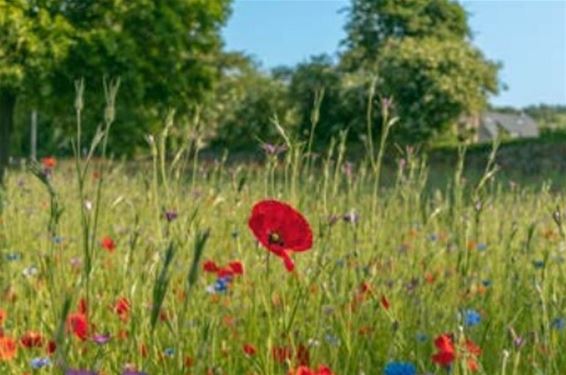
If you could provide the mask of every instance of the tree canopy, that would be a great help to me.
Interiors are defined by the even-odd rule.
[[[482,112],[490,95],[498,91],[498,65],[488,59],[474,46],[466,12],[459,2],[451,0],[352,0],[345,26],[346,36],[338,60],[326,55],[312,57],[293,67],[281,67],[268,72],[245,54],[224,51],[220,30],[230,15],[230,0],[0,0],[0,168],[6,165],[9,145],[26,136],[27,128],[15,127],[16,139],[12,133],[14,113],[20,125],[24,111],[36,108],[40,111],[40,132],[44,145],[57,147],[57,152],[71,151],[68,134],[74,129],[74,81],[81,78],[85,81],[84,133],[86,137],[93,134],[101,117],[104,104],[102,77],[121,78],[116,120],[109,145],[112,152],[133,155],[145,145],[144,136],[159,130],[168,111],[174,108],[178,116],[188,118],[197,112],[206,132],[216,146],[236,148],[248,147],[258,141],[275,142],[278,136],[271,122],[274,115],[301,139],[310,140],[315,118],[315,141],[322,145],[347,129],[349,141],[360,141],[367,132],[367,115],[375,128],[381,124],[379,110],[367,111],[370,86],[375,83],[375,100],[370,105],[377,106],[381,97],[391,97],[400,122],[392,131],[398,142],[424,142],[443,132],[464,115]],[[313,106],[319,109],[313,118]]]
[[[349,12],[348,21],[345,27],[347,37],[344,43],[347,48],[346,56],[352,58],[353,62],[374,62],[380,50],[390,38],[400,39],[409,37],[416,38],[434,37],[441,39],[464,39],[471,36],[471,32],[467,23],[467,16],[465,11],[458,3],[448,0],[408,0],[404,1],[388,0],[353,0]]]
[[[230,13],[230,0],[182,0],[174,1],[144,0],[0,0],[0,100],[0,126],[3,144],[0,165],[5,166],[14,113],[18,101],[42,103],[41,109],[51,120],[51,126],[60,126],[72,112],[75,79],[84,78],[87,88],[86,113],[87,120],[95,121],[103,100],[101,81],[103,77],[120,77],[122,82],[118,107],[119,117],[111,140],[116,143],[115,151],[131,152],[133,146],[143,142],[143,135],[152,129],[169,108],[176,108],[180,114],[189,112],[193,106],[211,92],[218,77],[215,61],[222,48],[220,29]]]
[[[486,106],[489,95],[497,92],[499,87],[497,76],[499,65],[487,59],[471,42],[472,33],[467,22],[467,14],[461,4],[452,0],[352,0],[345,29],[347,34],[344,44],[347,50],[343,53],[341,64],[344,69],[378,76],[377,91],[382,95],[392,97],[402,125],[395,130],[396,134],[411,142],[426,140],[442,131],[455,122],[463,115],[479,113]]]
[[[8,162],[15,107],[18,96],[26,92],[33,92],[38,89],[42,82],[49,78],[50,73],[65,57],[71,42],[69,37],[73,30],[72,26],[64,16],[61,8],[56,1],[0,0],[0,184],[3,179],[5,168]]]

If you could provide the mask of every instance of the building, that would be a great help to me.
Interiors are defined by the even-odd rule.
[[[523,113],[516,114],[512,113],[491,112],[487,112],[482,115],[477,133],[477,142],[484,142],[491,141],[500,135],[504,138],[535,138],[539,136],[539,129],[537,123],[529,116]]]

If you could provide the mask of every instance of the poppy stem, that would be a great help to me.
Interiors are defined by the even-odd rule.
[[[266,276],[268,276],[270,272],[270,253],[268,252],[266,252],[265,264],[266,266]]]

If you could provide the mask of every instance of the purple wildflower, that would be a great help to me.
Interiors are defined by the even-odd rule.
[[[96,334],[95,336],[94,334],[93,340],[96,344],[103,345],[109,342],[111,338],[112,337],[108,334]]]
[[[343,219],[344,221],[349,223],[356,224],[359,220],[359,216],[355,211],[351,210],[351,211],[343,215]]]
[[[344,163],[342,167],[342,171],[347,178],[350,179],[352,178],[353,174],[353,165],[352,163],[347,161],[347,162]]]
[[[170,211],[166,211],[164,215],[165,219],[169,222],[171,222],[177,218],[178,216],[177,212],[169,210]]]
[[[382,107],[384,110],[388,110],[392,107],[393,103],[393,99],[390,97],[385,97],[381,99],[381,103]]]
[[[287,147],[284,145],[274,145],[269,143],[265,143],[261,145],[261,148],[265,151],[267,155],[274,156],[278,155],[286,151]]]
[[[98,375],[98,373],[93,371],[80,369],[69,369],[65,371],[65,375]]]

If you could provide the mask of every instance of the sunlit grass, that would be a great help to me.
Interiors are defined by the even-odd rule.
[[[108,162],[93,253],[88,312],[93,334],[110,334],[111,340],[102,346],[89,339],[82,342],[65,329],[59,361],[69,366],[116,374],[129,365],[152,374],[201,373],[212,369],[218,373],[283,374],[297,365],[296,355],[279,364],[272,354],[275,347],[308,348],[312,368],[325,363],[337,374],[381,373],[386,363],[393,360],[414,362],[420,372],[443,373],[432,361],[434,337],[448,332],[471,339],[482,348],[479,373],[532,373],[559,374],[566,370],[566,359],[560,353],[565,343],[561,321],[564,317],[564,244],[560,229],[561,219],[552,215],[562,203],[562,194],[517,187],[512,191],[490,179],[482,189],[481,202],[474,202],[471,183],[462,185],[461,206],[455,207],[454,184],[433,192],[425,190],[426,168],[413,156],[398,173],[392,188],[382,189],[374,196],[370,165],[355,165],[351,175],[335,164],[336,154],[308,170],[273,159],[263,168],[197,166],[194,180],[190,172],[168,180],[166,189],[159,175],[143,167],[127,174],[123,164]],[[81,212],[73,163],[59,162],[48,179],[64,209],[54,235],[49,232],[50,202],[46,188],[30,173],[13,171],[8,181],[7,204],[2,215],[1,262],[2,309],[8,314],[3,324],[4,335],[18,339],[28,331],[39,331],[46,341],[55,338],[66,298],[71,298],[70,311],[77,311],[79,298],[86,298],[81,230]],[[279,261],[257,245],[246,224],[254,202],[269,197],[287,201],[300,210],[311,223],[315,240],[313,249],[295,257],[296,273],[287,273]],[[193,289],[186,286],[193,259],[196,236],[210,230],[202,258],[224,264],[237,259],[245,265],[245,274],[232,282],[226,292],[210,293],[216,276],[200,272]],[[154,288],[170,243],[175,249],[169,271],[170,281],[153,331],[151,321]],[[16,358],[2,363],[4,373],[31,371],[30,360],[46,355],[44,348],[27,349],[19,345]],[[99,177],[91,172],[85,178],[84,195],[87,215],[91,215]],[[121,296],[129,299],[131,307],[127,320],[121,320],[112,307]],[[467,328],[462,314],[470,308],[481,315],[480,324]],[[103,236],[110,236],[117,244],[111,253],[99,245]],[[467,373],[464,357],[456,359],[452,373]],[[244,352],[244,344],[252,344],[258,352],[251,356]],[[169,223],[164,212],[176,212],[179,216]],[[102,162],[95,161],[92,169],[97,172]]]
[[[448,370],[432,360],[442,346],[434,338],[449,334],[457,352],[450,364],[451,374],[523,374],[527,373],[558,374],[566,373],[565,340],[564,259],[563,194],[543,185],[535,187],[499,181],[494,149],[483,172],[476,178],[465,179],[465,148],[461,148],[444,186],[431,178],[426,160],[409,148],[403,151],[396,172],[381,173],[386,133],[396,120],[385,117],[379,151],[371,147],[367,158],[351,164],[346,158],[345,134],[316,159],[274,119],[285,145],[265,147],[266,160],[255,164],[228,165],[224,157],[212,163],[199,162],[199,140],[190,140],[173,153],[167,151],[167,135],[174,122],[171,114],[161,135],[147,138],[152,161],[134,166],[103,157],[113,121],[113,103],[117,82],[106,86],[108,102],[102,126],[86,153],[67,161],[48,159],[12,170],[8,177],[0,221],[0,271],[1,311],[0,372],[14,374],[33,372],[58,373],[77,368],[112,375],[128,369],[153,374],[286,374],[304,364],[316,370],[320,364],[330,367],[335,374],[380,374],[391,362],[413,363],[420,373],[442,374]],[[277,257],[260,247],[247,226],[253,204],[267,198],[288,202],[309,220],[314,239],[314,247],[293,257],[296,271],[287,272]],[[202,267],[212,261],[222,266],[238,261],[245,271],[228,282]],[[82,150],[81,121],[82,101],[76,100],[77,128],[74,150]]]

